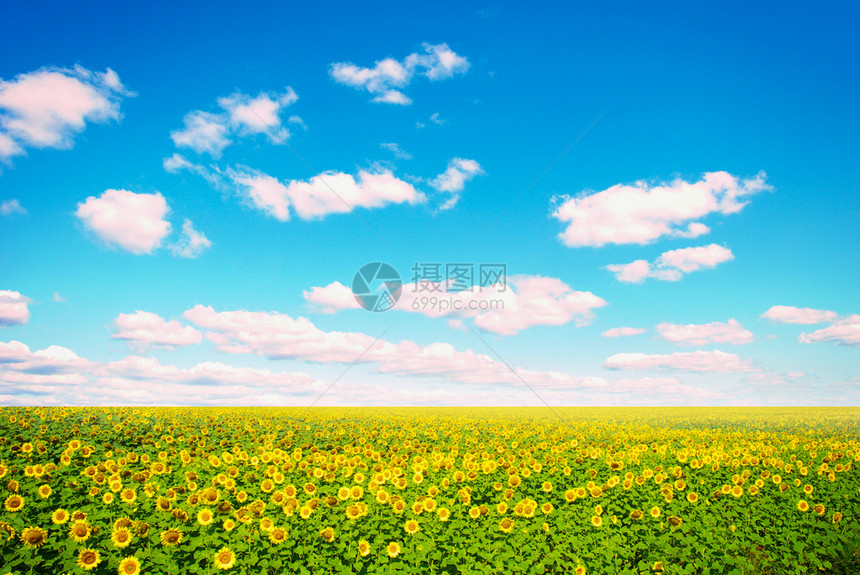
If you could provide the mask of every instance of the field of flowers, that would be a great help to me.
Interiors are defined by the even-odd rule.
[[[528,573],[627,574],[859,573],[858,520],[860,513],[860,408],[778,409],[656,409],[420,408],[229,409],[195,408],[1,408],[0,421],[0,574],[275,573]]]

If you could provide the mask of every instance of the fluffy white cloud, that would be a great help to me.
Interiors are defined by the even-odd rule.
[[[425,201],[425,196],[410,184],[398,178],[386,170],[375,172],[361,170],[356,178],[349,174],[337,172],[325,172],[306,181],[292,180],[285,184],[273,177],[250,169],[230,170],[226,174],[238,186],[251,205],[282,221],[289,220],[291,211],[306,220],[323,218],[329,214],[350,212],[356,208],[378,208],[386,205],[404,203],[415,204]]]
[[[202,233],[195,230],[192,223],[189,219],[185,219],[182,228],[182,234],[178,241],[171,247],[172,255],[185,258],[196,258],[212,246],[212,242]]]
[[[720,343],[727,343],[736,345],[750,343],[754,340],[754,335],[733,318],[726,323],[716,322],[705,324],[680,324],[662,323],[656,326],[656,330],[664,340],[680,345],[693,345],[700,346],[711,342]]]
[[[594,316],[594,310],[609,304],[591,292],[574,290],[559,279],[537,276],[518,275],[509,277],[504,292],[497,286],[482,287],[478,285],[464,286],[468,289],[454,290],[451,282],[424,282],[404,284],[395,309],[422,314],[430,317],[471,318],[476,326],[485,331],[501,335],[513,335],[530,327],[541,325],[560,325],[575,321],[577,325],[588,325]],[[350,289],[339,282],[334,282],[324,287],[315,287],[303,293],[305,299],[328,313],[343,309],[353,309],[359,307]]]
[[[840,345],[855,347],[860,347],[860,315],[854,314],[835,320],[830,326],[810,333],[802,333],[798,338],[801,343],[831,342]]]
[[[44,68],[33,72],[20,74],[10,81],[0,80],[0,159],[6,159],[14,155],[23,154],[25,147],[64,149],[72,146],[74,136],[84,130],[88,122],[103,123],[120,118],[120,102],[123,96],[132,95],[124,87],[115,72],[109,68],[104,73],[90,71],[77,65],[74,69]]]
[[[697,220],[713,213],[730,214],[738,212],[748,203],[748,197],[771,188],[765,181],[765,173],[749,179],[742,179],[725,172],[706,173],[698,182],[689,183],[679,179],[667,184],[655,185],[640,181],[632,185],[618,184],[600,192],[578,197],[565,197],[552,216],[569,225],[558,237],[568,247],[599,246],[610,244],[647,244],[665,236],[693,238],[708,232],[709,228]]]
[[[183,119],[184,127],[180,130],[172,132],[170,136],[176,146],[190,148],[199,154],[206,153],[216,157],[220,156],[222,152],[231,142],[227,123],[221,115],[199,111],[194,111],[187,113]]]
[[[85,202],[78,204],[75,214],[85,227],[107,244],[117,246],[136,255],[151,253],[160,246],[163,239],[170,233],[171,225],[165,218],[169,211],[166,200],[160,193],[152,194],[139,194],[124,190],[107,189],[100,197],[89,197]]]
[[[330,75],[336,82],[358,89],[365,90],[374,96],[371,102],[404,105],[412,104],[412,100],[401,90],[409,85],[416,74],[425,76],[432,81],[446,79],[466,72],[470,65],[466,58],[455,53],[445,44],[431,45],[426,43],[422,45],[424,53],[411,53],[402,62],[389,57],[376,62],[372,68],[360,67],[351,63],[333,63],[330,68]]]
[[[715,350],[710,351],[680,352],[666,355],[638,353],[623,353],[612,355],[603,362],[603,367],[613,370],[640,370],[661,369],[690,372],[728,373],[761,371],[747,359],[742,359],[735,354]]]
[[[646,330],[642,328],[620,327],[618,328],[612,328],[602,332],[601,336],[604,337],[611,338],[631,336],[638,335],[644,333]]]
[[[234,136],[242,136],[265,134],[272,144],[284,144],[291,134],[282,123],[280,115],[283,110],[299,99],[292,87],[288,87],[281,95],[263,92],[253,98],[240,92],[216,100],[223,112],[215,113],[197,110],[190,112],[183,119],[184,125],[182,129],[172,132],[170,136],[176,146],[189,148],[200,154],[206,153],[218,158],[225,148],[231,144]],[[165,169],[171,170],[165,163]],[[188,167],[186,164],[178,167]]]
[[[6,290],[0,290],[0,327],[15,325],[25,324],[29,318],[28,298],[16,291]]]
[[[27,212],[20,203],[17,199],[12,199],[0,203],[0,215],[7,216],[14,214],[26,214]]]
[[[777,305],[773,306],[761,315],[761,318],[780,323],[803,324],[814,324],[834,321],[838,316],[836,312],[825,310],[821,310],[810,308],[801,308],[790,306]]]
[[[449,162],[446,170],[430,181],[430,185],[438,191],[451,194],[451,197],[442,205],[441,210],[449,209],[455,206],[459,199],[459,195],[465,187],[465,183],[478,175],[481,175],[485,173],[477,161],[469,159],[457,158],[453,158]]]
[[[647,277],[665,281],[679,281],[684,274],[703,269],[715,267],[720,264],[734,259],[732,252],[727,248],[713,243],[707,246],[684,248],[664,252],[653,264],[645,260],[637,260],[628,264],[614,264],[606,266],[607,270],[613,272],[619,281],[629,283],[642,283]]]
[[[78,356],[72,351],[67,348],[59,346],[51,346],[33,353],[28,346],[18,341],[0,342],[0,382],[7,384],[52,385],[71,385],[81,383],[85,380],[83,373],[92,366],[91,362]]]
[[[176,320],[167,321],[156,314],[139,310],[132,314],[119,314],[115,321],[116,333],[112,334],[113,339],[124,340],[139,346],[157,345],[169,347],[183,347],[200,344],[202,340],[202,334],[191,326],[183,326]]]

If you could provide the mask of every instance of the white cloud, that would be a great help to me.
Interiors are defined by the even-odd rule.
[[[304,299],[318,308],[324,313],[330,314],[345,309],[358,309],[360,307],[351,289],[347,287],[339,282],[336,281],[324,287],[315,286],[309,290],[304,290],[303,295]]]
[[[707,246],[684,248],[665,252],[652,264],[645,260],[637,260],[628,264],[615,264],[607,265],[606,269],[614,273],[619,281],[627,283],[640,283],[648,278],[652,278],[664,281],[679,281],[684,274],[708,268],[713,268],[720,264],[734,259],[732,252],[727,248],[713,243]]]
[[[64,303],[68,300],[66,298],[62,296],[59,292],[55,291],[52,296],[52,301],[56,302],[57,303]]]
[[[292,210],[302,219],[319,219],[331,214],[350,212],[357,208],[377,208],[392,204],[408,203],[413,204],[424,202],[425,197],[410,184],[394,176],[390,171],[384,170],[373,172],[361,170],[356,178],[349,174],[337,172],[325,172],[306,181],[294,180],[284,184],[273,177],[251,169],[230,170],[227,174],[253,206],[282,221],[288,221]]]
[[[24,324],[29,320],[29,311],[28,304],[30,300],[19,292],[8,290],[0,290],[0,327]]]
[[[852,347],[860,347],[860,315],[854,314],[835,320],[830,326],[810,333],[802,333],[798,338],[800,342],[805,343],[830,342],[840,345]]]
[[[603,362],[603,367],[613,370],[640,370],[661,369],[691,372],[728,373],[761,371],[753,366],[750,360],[740,358],[735,354],[715,350],[710,351],[680,352],[666,355],[638,353],[623,353],[612,355]]]
[[[437,125],[442,126],[446,125],[449,121],[446,119],[441,118],[440,114],[437,112],[438,113],[434,113],[429,117],[430,121]]]
[[[601,334],[602,337],[611,338],[624,337],[638,335],[644,333],[646,330],[642,328],[622,327],[617,328],[612,328],[605,331]]]
[[[90,197],[84,202],[79,204],[75,214],[85,227],[95,233],[103,242],[117,246],[136,255],[151,253],[160,246],[163,239],[170,233],[171,227],[169,222],[164,219],[169,210],[166,200],[160,193],[152,194],[139,194],[124,190],[107,189],[100,197]]]
[[[708,232],[709,228],[697,220],[712,213],[731,214],[741,211],[752,195],[770,189],[763,172],[751,179],[741,179],[725,172],[708,172],[697,182],[689,183],[679,179],[667,184],[651,185],[643,181],[630,185],[618,184],[600,192],[578,197],[565,197],[552,216],[569,225],[558,237],[568,247],[594,246],[598,247],[608,244],[646,244],[663,237],[697,237]]]
[[[12,199],[0,203],[0,215],[5,216],[9,216],[15,214],[26,214],[27,210],[21,206],[20,201],[16,199]]]
[[[734,318],[725,323],[715,322],[704,324],[688,324],[684,325],[667,323],[660,323],[655,329],[664,340],[680,345],[693,345],[700,346],[711,342],[738,345],[754,342],[754,334],[747,330],[738,322]]]
[[[0,80],[0,159],[7,159],[14,155],[23,154],[25,147],[66,149],[72,146],[74,136],[84,130],[88,122],[104,123],[120,119],[120,99],[133,94],[125,89],[115,72],[108,68],[105,73],[93,72],[77,65],[74,69],[44,68],[33,72],[20,74],[10,81]]]
[[[197,110],[187,113],[183,119],[184,127],[171,133],[171,138],[176,146],[189,148],[200,154],[207,153],[214,157],[219,157],[225,148],[231,144],[234,136],[245,136],[265,134],[272,144],[284,144],[290,136],[290,132],[282,123],[280,116],[283,109],[297,101],[298,97],[292,87],[287,87],[282,95],[262,92],[253,98],[240,92],[235,93],[228,97],[220,97],[217,101],[223,112],[215,113]],[[165,162],[165,168],[169,171],[188,166],[184,164],[179,165],[175,154],[171,168]],[[287,121],[304,124],[298,116],[293,116]]]
[[[228,130],[228,126],[223,116],[201,111],[194,111],[187,113],[183,119],[184,125],[183,129],[172,132],[170,136],[176,146],[190,148],[199,154],[207,153],[218,158],[224,149],[231,143]]]
[[[561,325],[574,321],[579,326],[589,325],[594,316],[594,310],[609,304],[591,292],[574,290],[559,279],[537,276],[518,275],[509,277],[504,291],[499,291],[499,286],[482,287],[478,285],[460,286],[468,289],[455,290],[445,282],[424,282],[404,284],[395,309],[406,312],[423,314],[429,317],[470,318],[479,329],[499,335],[513,335],[525,329],[540,325]],[[315,287],[303,293],[305,299],[328,313],[343,309],[354,309],[359,307],[350,288],[337,281],[323,287]]]
[[[212,242],[202,233],[195,230],[192,223],[189,219],[185,219],[182,228],[182,234],[180,238],[171,248],[173,255],[185,258],[196,258],[212,246]]]
[[[465,188],[465,183],[478,175],[482,175],[485,173],[477,161],[469,159],[458,158],[454,158],[448,162],[447,170],[429,182],[432,187],[441,192],[451,193],[451,195],[444,203],[439,210],[446,210],[455,206],[459,199],[460,193]]]
[[[810,308],[800,308],[791,306],[775,305],[759,316],[774,322],[796,324],[814,324],[834,321],[838,316],[836,312],[825,310],[821,310]]]
[[[425,53],[411,53],[402,62],[390,57],[376,62],[372,68],[360,67],[351,63],[333,63],[330,68],[330,75],[336,82],[358,89],[365,90],[374,96],[371,102],[401,105],[409,105],[413,101],[401,90],[409,85],[416,74],[425,76],[432,81],[442,80],[467,71],[470,65],[467,59],[453,52],[446,44],[432,45],[424,43],[422,47]]]
[[[393,153],[396,159],[400,159],[409,160],[413,158],[413,156],[407,152],[401,149],[397,143],[381,143],[380,147]]]
[[[183,326],[176,320],[166,321],[156,314],[139,310],[132,314],[119,314],[115,320],[116,332],[111,337],[118,340],[124,340],[138,346],[157,345],[169,347],[183,347],[200,344],[202,340],[202,333],[190,326]]]

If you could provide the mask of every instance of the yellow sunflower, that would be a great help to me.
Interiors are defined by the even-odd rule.
[[[86,570],[92,570],[100,563],[101,559],[99,551],[88,548],[80,549],[77,560],[77,565]]]
[[[506,533],[510,533],[512,530],[514,525],[514,521],[507,517],[505,517],[500,521],[499,526],[500,530]]]
[[[128,546],[131,542],[133,537],[131,533],[127,528],[124,527],[114,530],[111,536],[111,540],[115,547],[119,548],[123,548]]]
[[[169,529],[160,533],[160,540],[163,545],[170,546],[178,545],[183,539],[183,533],[177,529]]]
[[[28,546],[35,549],[47,542],[47,533],[43,529],[36,527],[28,527],[23,530],[20,537],[21,541]]]
[[[358,552],[361,557],[366,557],[371,552],[371,547],[369,543],[365,540],[360,540],[358,544]]]
[[[224,547],[215,554],[214,559],[214,563],[217,569],[227,570],[233,567],[236,563],[236,556],[234,552],[227,547]]]
[[[52,491],[50,485],[44,484],[45,485],[41,485],[38,489],[38,493],[42,499],[46,499],[47,498],[51,495]]]
[[[214,517],[212,511],[208,509],[203,509],[198,512],[197,517],[197,521],[200,525],[205,526],[210,525],[213,521]]]
[[[420,526],[416,520],[409,520],[404,524],[404,529],[407,533],[411,535],[416,533],[420,530]]]
[[[129,556],[120,561],[118,569],[118,575],[139,575],[141,571],[140,561],[135,556]]]
[[[52,514],[51,519],[52,523],[56,525],[60,525],[65,523],[69,520],[69,515],[67,511],[63,509],[56,509]]]
[[[80,543],[84,542],[89,538],[91,531],[89,525],[83,521],[75,521],[70,528],[70,536],[75,542]]]
[[[387,545],[386,550],[388,556],[392,558],[396,558],[400,554],[401,548],[398,542],[392,542]]]
[[[810,507],[808,503],[804,500],[800,500],[797,505],[797,509],[802,512],[806,512],[808,511]]]
[[[4,504],[4,508],[9,512],[16,512],[20,511],[23,507],[25,502],[24,498],[16,494],[13,494],[6,498]]]

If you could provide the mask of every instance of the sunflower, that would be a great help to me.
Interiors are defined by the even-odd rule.
[[[682,519],[676,516],[669,516],[668,519],[669,524],[673,527],[677,527],[681,525],[684,521]]]
[[[28,527],[23,530],[20,537],[21,541],[28,546],[35,549],[47,542],[47,533],[43,529],[36,527]]]
[[[233,520],[228,518],[224,520],[222,526],[225,531],[231,531],[235,528],[236,524]]]
[[[586,568],[583,566],[577,566],[575,570],[575,575],[586,575],[587,573]]]
[[[499,526],[500,530],[506,533],[510,533],[512,530],[514,525],[514,521],[507,517],[505,517],[500,521]]]
[[[80,549],[77,560],[77,565],[86,570],[92,570],[100,563],[101,559],[99,551],[88,548]]]
[[[208,509],[203,509],[198,512],[197,517],[197,521],[200,525],[204,526],[208,526],[212,523],[214,519],[212,511]]]
[[[9,512],[16,512],[20,511],[23,507],[25,502],[24,498],[16,494],[13,494],[6,498],[4,504],[4,508]]]
[[[392,558],[396,558],[400,554],[401,548],[398,542],[392,542],[387,545],[386,550],[388,556]]]
[[[139,575],[141,571],[140,562],[137,557],[129,556],[120,561],[118,569],[118,575]]]
[[[69,520],[69,515],[67,511],[63,509],[57,509],[52,513],[51,520],[53,524],[58,525],[63,524]]]
[[[542,513],[547,515],[552,513],[554,509],[554,507],[551,502],[550,504],[549,502],[544,504],[540,507]]]
[[[42,499],[46,499],[47,498],[51,495],[52,491],[50,485],[44,484],[45,485],[41,485],[38,489],[38,493]]]
[[[271,542],[276,545],[283,543],[287,538],[287,533],[284,529],[279,527],[274,527],[269,533],[268,537]]]
[[[821,504],[818,504],[813,507],[814,512],[821,516],[825,514],[826,510],[825,506]]]
[[[87,540],[91,534],[91,530],[88,524],[84,521],[75,521],[70,528],[70,536],[76,543],[81,543]]]
[[[660,508],[655,506],[650,511],[650,515],[654,518],[658,518],[661,516],[661,512]]]
[[[227,547],[224,547],[215,554],[214,559],[214,563],[217,569],[227,570],[233,567],[236,563],[236,556],[234,552]]]
[[[416,520],[409,520],[404,524],[404,529],[408,534],[412,535],[416,533],[420,530],[420,526]]]
[[[797,505],[797,509],[802,512],[806,512],[808,511],[810,507],[808,503],[804,500],[800,500]]]
[[[115,547],[119,548],[123,548],[127,546],[131,543],[132,539],[132,535],[128,528],[123,527],[118,529],[114,530],[111,536],[111,540]]]
[[[439,518],[439,520],[444,522],[448,520],[450,517],[450,511],[446,508],[440,508],[437,512],[437,514]]]
[[[108,492],[103,495],[102,500],[104,504],[109,505],[114,502],[114,497],[113,493]]]
[[[564,495],[565,499],[568,503],[570,503],[576,500],[577,496],[576,491],[572,489],[570,489],[565,491]]]
[[[160,533],[160,540],[163,545],[170,546],[177,545],[182,541],[183,537],[183,533],[177,529],[169,529]]]
[[[371,549],[369,542],[365,540],[360,540],[358,544],[358,552],[361,557],[366,557],[370,553]]]
[[[591,524],[595,527],[600,527],[603,525],[603,521],[601,516],[597,515],[591,517]]]
[[[811,495],[813,493],[814,489],[815,488],[811,485],[808,484],[804,486],[803,490],[807,495]]]
[[[473,519],[477,519],[480,515],[481,513],[479,508],[477,507],[471,507],[468,513],[469,517]]]
[[[737,498],[741,497],[743,494],[743,489],[744,488],[739,485],[735,485],[731,490],[731,495]]]
[[[331,527],[327,527],[320,531],[320,536],[327,542],[332,542],[335,538],[335,531]]]
[[[135,502],[137,498],[136,492],[132,489],[124,489],[120,494],[120,498],[122,502],[127,504],[131,504]]]

